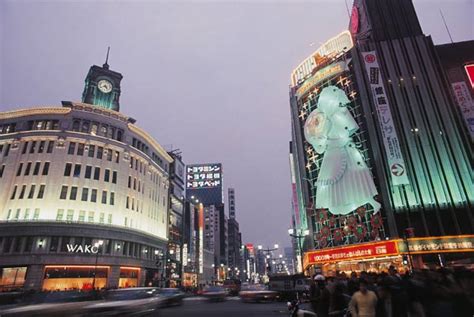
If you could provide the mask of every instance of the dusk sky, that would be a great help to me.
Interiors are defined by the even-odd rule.
[[[80,101],[86,75],[90,65],[103,65],[107,46],[111,46],[110,68],[123,74],[121,102],[121,112],[132,117],[163,146],[182,149],[184,163],[222,162],[224,169],[224,185],[235,188],[237,216],[245,243],[290,245],[287,233],[291,215],[291,194],[288,155],[290,135],[290,119],[288,89],[291,70],[322,43],[347,28],[348,14],[344,0],[282,1],[17,1],[0,0],[0,111],[37,106],[60,106],[62,100]],[[442,9],[454,41],[472,40],[474,36],[474,0],[414,0],[415,5],[424,33],[432,36],[436,45],[450,41],[440,15]],[[347,0],[347,6],[352,7],[352,0]]]

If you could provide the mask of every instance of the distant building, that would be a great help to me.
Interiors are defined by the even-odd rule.
[[[234,277],[238,277],[240,275],[240,271],[242,267],[241,257],[241,253],[242,239],[241,234],[239,230],[239,224],[236,218],[235,195],[235,189],[229,187],[228,192],[228,207],[229,211],[228,230],[228,265],[230,269],[230,276]]]

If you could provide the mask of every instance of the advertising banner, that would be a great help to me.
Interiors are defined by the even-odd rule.
[[[305,94],[311,89],[322,82],[329,79],[334,77],[342,73],[347,70],[348,70],[348,66],[346,65],[350,62],[346,62],[342,61],[340,62],[334,63],[319,70],[312,76],[308,79],[298,88],[295,95],[299,98]]]
[[[459,236],[445,236],[437,237],[415,238],[411,238],[406,241],[402,240],[399,240],[398,245],[400,253],[408,253],[407,248],[407,244],[411,254],[443,253],[458,252],[474,252],[474,235],[461,235]]]
[[[322,264],[330,262],[337,262],[347,260],[355,260],[364,258],[393,256],[399,254],[397,242],[396,240],[390,240],[388,241],[362,244],[344,247],[307,252],[305,258],[305,266],[315,264]]]
[[[372,92],[374,102],[376,107],[382,133],[385,151],[388,159],[388,164],[390,171],[391,178],[393,186],[402,185],[410,184],[407,176],[406,167],[400,147],[393,120],[387,96],[383,85],[382,78],[375,50],[362,53]]]
[[[471,138],[474,142],[474,103],[471,97],[471,94],[468,87],[465,82],[456,82],[451,84],[454,94],[455,99],[460,109],[463,118]]]
[[[208,164],[192,165],[188,165],[186,169],[186,188],[189,189],[212,188],[220,187],[222,183],[222,168],[221,164],[218,163],[214,164]]]

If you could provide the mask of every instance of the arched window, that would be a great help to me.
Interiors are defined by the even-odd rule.
[[[75,131],[79,131],[80,124],[80,120],[75,120],[74,119],[73,124],[72,130]]]

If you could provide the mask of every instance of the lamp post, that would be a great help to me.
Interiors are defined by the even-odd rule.
[[[303,271],[303,265],[302,260],[303,254],[302,250],[301,239],[303,239],[310,234],[308,229],[303,230],[301,229],[297,229],[289,228],[288,231],[289,235],[297,240],[297,244],[299,256],[298,261],[298,266],[301,270],[302,273]]]
[[[264,273],[265,271],[265,275],[268,275],[267,268],[267,259],[270,259],[271,257],[271,252],[278,250],[279,246],[278,244],[274,244],[274,247],[272,248],[268,248],[264,249],[262,245],[258,245],[257,248],[266,255],[264,259],[265,268]]]
[[[96,276],[97,270],[98,258],[100,250],[100,247],[103,245],[104,241],[102,240],[98,240],[94,245],[97,249],[95,263],[94,270],[94,274],[92,286],[92,289],[95,290]]]

